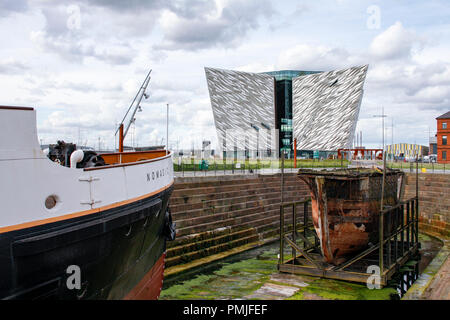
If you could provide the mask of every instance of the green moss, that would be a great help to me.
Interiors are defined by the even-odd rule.
[[[190,280],[184,281],[182,284],[174,285],[162,291],[160,299],[164,300],[169,299],[236,299],[252,293],[261,287],[265,282],[269,280],[271,274],[276,272],[277,259],[260,260],[255,258],[232,263],[225,264],[218,270],[209,275],[202,275]]]
[[[396,294],[396,290],[392,288],[374,289],[370,290],[364,285],[328,279],[316,279],[309,284],[309,286],[301,288],[296,294],[289,298],[289,300],[304,300],[304,293],[310,293],[322,298],[332,300],[389,300],[391,295],[392,294]]]
[[[206,284],[212,280],[212,275],[200,275],[191,280],[190,280],[178,285],[174,285],[167,289],[162,291],[160,297],[161,300],[170,299],[197,299],[201,296],[205,294],[213,293],[211,292],[204,292],[202,289],[208,285]]]
[[[419,241],[421,242],[428,241],[432,241],[432,240],[428,235],[421,233],[419,233]]]
[[[268,281],[267,282],[267,283],[271,283],[277,285],[283,286],[294,287],[302,288],[303,286],[296,285],[296,284],[280,282],[281,281],[270,280]]]
[[[162,291],[160,299],[240,299],[251,295],[262,286],[268,282],[279,285],[293,286],[298,288],[297,292],[288,299],[295,300],[313,299],[354,300],[389,300],[391,294],[396,294],[396,290],[392,288],[375,289],[371,290],[367,288],[365,284],[359,284],[342,281],[320,278],[309,276],[298,276],[298,280],[309,285],[305,287],[294,285],[290,283],[283,283],[282,279],[271,280],[271,275],[277,273],[278,254],[279,248],[275,245],[274,247],[263,251],[256,256],[251,258],[229,263],[222,263],[218,270],[187,280],[180,284],[174,285]]]

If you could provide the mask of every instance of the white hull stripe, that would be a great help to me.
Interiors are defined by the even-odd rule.
[[[118,202],[112,204],[97,208],[84,211],[77,212],[56,217],[28,222],[10,226],[0,228],[0,234],[8,232],[32,227],[41,225],[60,221],[79,217],[101,212],[124,205],[144,199],[162,192],[172,186],[174,182],[160,189],[150,193],[134,198]]]

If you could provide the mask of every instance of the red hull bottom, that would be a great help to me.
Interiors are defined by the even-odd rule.
[[[162,288],[163,283],[164,271],[165,254],[164,252],[152,268],[142,279],[124,298],[124,300],[156,300],[159,298]]]

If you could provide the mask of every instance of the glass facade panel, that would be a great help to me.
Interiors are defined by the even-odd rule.
[[[287,80],[292,81],[292,79],[296,77],[311,74],[318,73],[321,71],[308,71],[288,70],[280,70],[282,71],[278,71],[264,72],[264,74],[272,75],[275,79],[277,81]]]
[[[280,151],[283,150],[287,153],[287,157],[291,158],[293,147],[292,130],[293,132],[292,123],[292,79],[296,77],[311,74],[319,73],[321,71],[309,71],[287,70],[280,70],[282,71],[263,72],[266,74],[273,76],[275,79],[275,98],[276,120],[276,128],[280,129],[279,141]]]
[[[356,122],[359,109],[362,96],[362,87],[365,77],[367,66],[363,66],[342,70],[325,72],[317,71],[284,70],[259,73],[253,73],[229,70],[209,68],[205,67],[205,71],[218,139],[223,150],[235,154],[242,151],[246,156],[259,148],[258,139],[241,139],[240,130],[249,130],[253,133],[267,130],[269,134],[273,129],[278,136],[277,141],[266,141],[265,144],[278,145],[279,151],[286,150],[289,158],[293,155],[293,140],[294,134],[301,141],[297,141],[298,151],[329,150],[336,150],[338,145],[347,145],[352,127]],[[335,140],[335,132],[329,129],[327,120],[348,125]],[[303,82],[310,83],[319,89],[312,92],[300,93],[299,88]],[[321,99],[320,95],[328,97],[328,103],[334,108],[322,107],[316,101]],[[338,111],[350,108],[353,112],[345,112],[350,116],[341,117]],[[328,139],[321,137],[326,135],[333,136],[333,141],[328,144]],[[316,119],[322,119],[324,124],[316,125]],[[351,86],[356,86],[358,90],[353,89],[346,89]],[[293,110],[296,118],[293,124]],[[307,133],[311,133],[309,137],[303,137]],[[320,154],[320,158],[328,155]],[[305,157],[311,155],[305,152]],[[303,132],[302,136],[296,131]],[[307,95],[304,100],[302,94]],[[342,94],[344,101],[339,96]],[[267,145],[268,154],[270,149]]]
[[[288,153],[288,157],[290,157],[291,144],[292,132],[292,80],[280,80],[275,82],[276,97],[275,101],[276,103],[275,107],[277,116],[276,118],[277,126],[280,129],[279,140],[280,149]]]

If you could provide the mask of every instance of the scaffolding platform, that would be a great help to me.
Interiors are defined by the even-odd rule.
[[[313,227],[308,209],[312,200],[308,198],[301,201],[285,203],[280,206],[280,256],[278,266],[280,272],[290,273],[364,283],[373,283],[375,278],[379,277],[377,282],[383,288],[394,276],[399,275],[402,293],[406,291],[418,277],[418,267],[417,258],[419,254],[418,225],[418,200],[417,196],[406,201],[400,202],[395,206],[387,208],[379,212],[379,243],[369,244],[369,247],[337,265],[326,263],[321,251],[319,240]],[[291,247],[292,256],[285,260],[285,246]],[[286,207],[292,210],[291,215],[285,212]],[[299,207],[303,208],[302,212],[298,212]],[[417,261],[411,263],[411,259]]]

